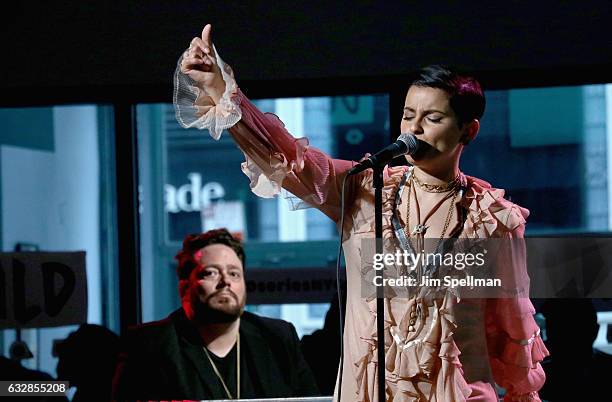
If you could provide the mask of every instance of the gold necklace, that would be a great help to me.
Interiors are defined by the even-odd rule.
[[[408,231],[410,224],[410,194],[408,194],[407,201],[407,211],[406,224],[403,229],[408,241],[410,242],[410,237],[414,235],[423,235],[428,228],[425,224],[426,221],[448,197],[444,198],[430,213],[430,214],[425,220],[422,225],[420,222],[416,224],[411,232]],[[439,239],[438,245],[442,240],[450,223],[453,213],[455,201],[459,191],[454,191],[451,201],[451,204],[445,220],[445,223]],[[415,177],[412,173],[411,178],[412,182]],[[416,200],[416,190],[414,193]]]
[[[416,184],[422,189],[427,192],[438,193],[446,192],[452,190],[456,188],[459,181],[459,174],[452,180],[446,183],[439,185],[437,185],[421,182],[418,178],[414,172],[412,172],[411,177]]]
[[[203,349],[216,375],[220,381],[229,399],[234,399],[220,373],[217,367],[210,356],[208,350],[204,345]],[[237,339],[237,369],[236,367],[237,375],[236,386],[237,394],[237,398],[235,399],[240,399],[240,335],[238,332]]]
[[[417,223],[411,232],[407,231],[410,226],[409,220],[410,218],[410,193],[408,193],[407,202],[407,209],[406,224],[403,230],[406,236],[407,241],[417,254],[424,245],[424,234],[428,227],[425,223],[448,197],[443,198],[439,204],[434,207],[423,223]],[[416,321],[421,316],[423,308],[419,303],[421,303],[418,299],[413,302],[410,311],[408,332],[416,332]],[[446,217],[444,226],[437,244],[435,250],[438,249],[442,241],[450,223],[455,207],[456,198],[459,192],[456,189],[454,185],[453,187],[454,191],[448,213]],[[420,240],[420,247],[416,247],[412,244],[411,235],[415,235],[418,236],[417,241]],[[422,267],[420,263],[417,272],[417,283],[420,283],[422,273],[421,271]],[[417,198],[416,192],[412,183],[410,183],[410,187],[414,192],[415,200],[418,201]],[[414,173],[411,176],[411,180],[415,178]],[[418,202],[417,204],[417,212],[420,214],[418,210]],[[457,181],[458,177],[453,181]]]

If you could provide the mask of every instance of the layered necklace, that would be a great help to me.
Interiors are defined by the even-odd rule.
[[[460,181],[460,173],[452,180],[446,183],[439,185],[425,183],[418,179],[413,171],[410,177],[409,186],[410,190],[407,197],[407,201],[406,224],[403,229],[407,240],[415,253],[420,253],[424,248],[424,236],[429,226],[426,224],[428,220],[443,204],[446,200],[451,199],[450,205],[445,220],[444,225],[434,251],[438,249],[445,235],[453,215],[453,212],[456,207],[455,202],[459,193]],[[425,217],[421,224],[420,217],[420,207],[416,192],[416,186],[428,193],[447,193],[431,210]],[[420,317],[422,309],[421,302],[416,302],[412,304],[410,311],[408,331],[412,332],[416,331],[416,321]],[[410,192],[414,195],[417,219],[416,223],[410,230],[410,202],[411,196]],[[420,283],[423,273],[423,269],[422,262],[418,262],[420,266],[416,267],[417,273],[417,283]],[[416,244],[411,243],[414,237]]]
[[[410,230],[410,216],[411,194],[409,193],[407,199],[406,225],[404,227],[404,232],[408,242],[415,252],[421,252],[424,248],[424,237],[428,227],[427,222],[446,200],[451,199],[450,205],[445,220],[444,225],[437,244],[435,250],[439,247],[445,235],[453,215],[453,212],[456,207],[455,202],[459,192],[460,176],[459,174],[452,180],[441,185],[435,185],[421,182],[416,176],[414,172],[410,176],[410,190],[414,196],[416,209],[417,221],[415,225]],[[416,192],[416,186],[429,193],[447,193],[429,212],[425,217],[421,223],[420,218],[420,207]],[[415,238],[416,244],[412,244],[412,238]]]
[[[416,208],[417,222],[410,231],[410,201],[411,197],[408,193],[407,205],[406,222],[404,229],[407,238],[411,245],[411,237],[415,236],[422,239],[428,227],[426,224],[427,220],[436,212],[447,199],[451,198],[451,203],[445,221],[443,229],[441,233],[439,242],[444,238],[452,217],[460,181],[460,175],[458,175],[452,180],[446,183],[439,185],[435,185],[421,182],[416,176],[414,172],[410,175],[410,189],[414,195],[416,203]],[[431,210],[424,219],[422,223],[420,221],[420,208],[416,192],[416,186],[429,193],[442,193],[447,192],[448,194],[439,201]],[[420,248],[412,248],[417,251],[421,249]]]
[[[240,339],[240,335],[238,332],[236,343],[237,350],[236,367],[236,390],[237,394],[236,398],[233,397],[228,387],[218,369],[216,365],[210,356],[209,352],[206,347],[203,347],[205,353],[212,367],[215,374],[220,381],[227,395],[228,399],[240,399]]]

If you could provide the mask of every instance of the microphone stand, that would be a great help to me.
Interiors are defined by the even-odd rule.
[[[382,204],[383,176],[384,168],[390,160],[399,155],[416,153],[419,148],[419,141],[412,133],[402,133],[396,142],[369,158],[369,164],[364,161],[348,171],[348,175],[353,175],[368,169],[372,167],[373,173],[373,185],[375,194],[375,252],[380,255],[383,253],[382,214]],[[376,295],[377,301],[376,305],[377,343],[377,372],[378,402],[386,402],[385,359],[384,322],[384,300],[385,296],[384,273],[384,268],[378,272],[381,282],[381,286],[376,286]]]
[[[381,286],[377,286],[376,292],[377,302],[376,307],[377,315],[376,319],[377,325],[377,366],[378,402],[386,401],[385,363],[384,321],[384,298],[385,294],[384,277],[384,267],[379,273],[381,280]],[[375,222],[376,254],[382,254],[383,250],[382,223],[382,191],[384,182],[383,177],[384,166],[375,165],[373,168],[373,185],[375,193]]]

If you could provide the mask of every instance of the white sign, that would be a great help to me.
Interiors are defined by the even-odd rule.
[[[40,252],[0,253],[0,329],[13,328],[35,328],[60,326],[84,323],[87,319],[87,282],[85,264],[85,251],[76,252]]]
[[[189,184],[184,184],[177,188],[169,184],[165,184],[164,188],[165,210],[170,213],[189,212],[200,211],[208,206],[213,201],[221,199],[225,196],[225,189],[219,182],[209,182],[202,185],[202,176],[198,173],[188,173]]]

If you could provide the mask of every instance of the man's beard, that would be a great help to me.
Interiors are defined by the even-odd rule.
[[[213,324],[230,323],[236,321],[242,314],[244,307],[244,300],[241,302],[233,292],[226,290],[218,291],[209,296],[205,301],[197,297],[193,298],[195,302],[193,308],[195,315],[195,319],[202,324]],[[221,293],[231,293],[226,296],[232,298],[236,303],[229,304],[213,305],[212,300]]]

